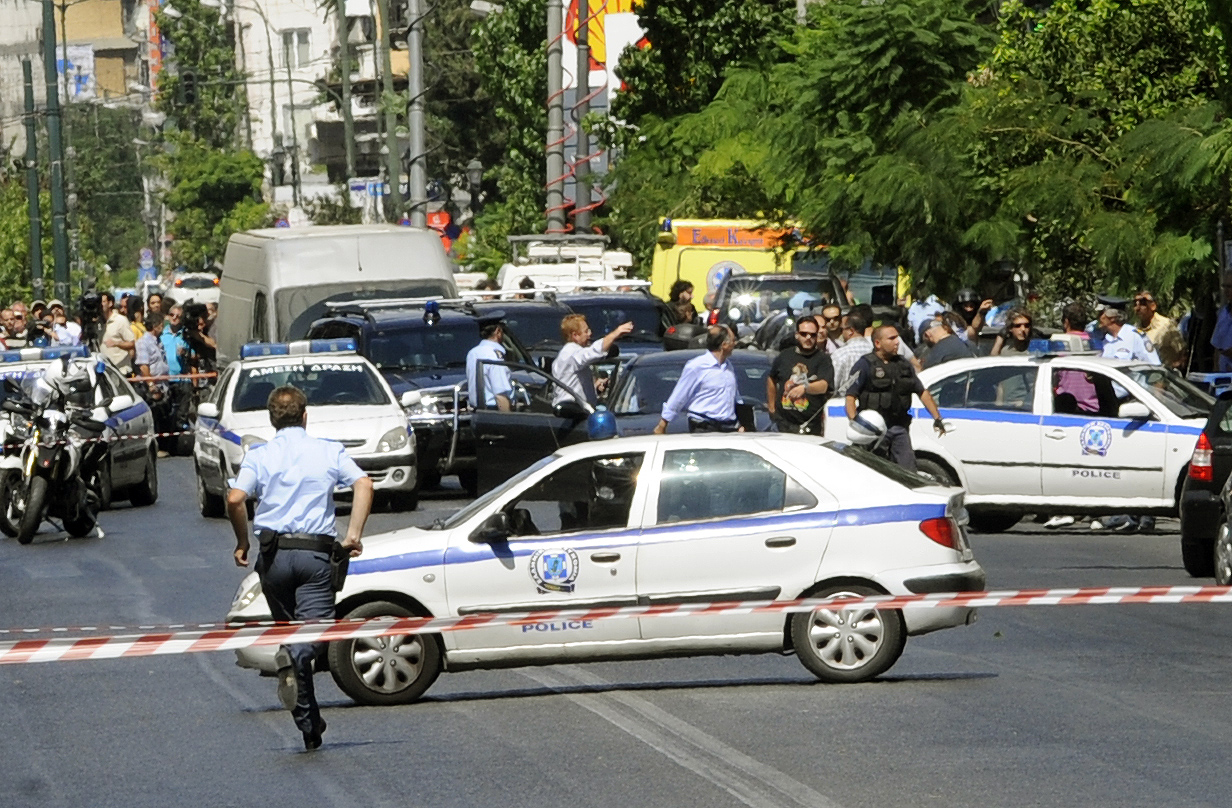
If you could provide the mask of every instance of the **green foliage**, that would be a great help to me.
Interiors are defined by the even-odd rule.
[[[29,264],[29,221],[25,183],[12,176],[0,175],[0,301],[6,304],[15,297],[29,297],[30,289]],[[40,201],[40,210],[43,215],[43,273],[50,280],[52,272],[50,229],[50,195],[44,192]]]
[[[261,188],[264,172],[264,163],[250,151],[235,152],[216,148],[181,133],[171,141],[173,148],[160,159],[170,187],[164,200],[175,216],[170,229],[174,235],[173,256],[178,263],[197,267],[204,266],[210,261],[221,261],[229,235],[235,232],[271,224],[268,204],[261,201]]]
[[[136,265],[141,247],[151,247],[149,231],[143,220],[143,201],[142,168],[137,159],[138,147],[132,141],[140,137],[139,112],[127,109],[109,109],[100,105],[71,105],[65,110],[71,121],[72,144],[75,150],[75,181],[83,246],[96,255],[99,262],[105,262],[116,268]]]
[[[217,9],[204,6],[197,0],[176,0],[174,7],[182,16],[172,18],[160,12],[155,15],[160,31],[173,47],[176,70],[164,69],[158,76],[157,107],[184,132],[214,148],[223,148],[234,144],[247,101],[243,75],[238,70],[234,51],[230,43],[231,24],[221,17]],[[180,73],[191,70],[196,76],[197,101],[185,104]]]
[[[362,209],[350,205],[350,193],[345,183],[338,186],[336,190],[337,196],[332,195],[315,197],[305,201],[303,207],[309,219],[316,225],[329,225],[358,224],[362,223]]]

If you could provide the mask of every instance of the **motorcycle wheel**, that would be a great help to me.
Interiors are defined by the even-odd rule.
[[[28,544],[32,541],[43,518],[48,482],[44,477],[36,476],[31,479],[25,502],[25,508],[21,516],[17,538],[20,544]]]
[[[0,531],[10,538],[17,537],[19,530],[19,522],[21,513],[15,506],[16,487],[20,485],[21,475],[15,471],[8,471],[0,475]]]

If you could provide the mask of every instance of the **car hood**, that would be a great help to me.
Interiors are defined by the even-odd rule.
[[[393,409],[388,406],[376,406],[365,408],[351,406],[309,407],[307,411],[308,421],[306,431],[311,436],[323,439],[349,442],[362,440],[367,443],[375,444],[385,431],[397,425],[398,419]],[[240,414],[228,425],[228,429],[242,435],[250,435],[267,441],[273,438],[276,431],[269,421],[268,414],[263,410],[258,412]],[[359,412],[364,409],[371,412]]]
[[[466,380],[465,368],[451,368],[428,371],[418,370],[382,370],[381,373],[397,397],[406,391],[451,386]]]

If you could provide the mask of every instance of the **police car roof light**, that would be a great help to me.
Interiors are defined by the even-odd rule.
[[[352,338],[333,338],[331,339],[316,339],[307,341],[307,353],[326,353],[355,352],[357,348],[356,341]],[[296,348],[300,343],[291,343],[294,354]]]
[[[64,346],[41,349],[41,354],[39,358],[46,360],[50,360],[63,357],[72,358],[84,358],[88,356],[89,352],[87,346]]]
[[[290,354],[290,346],[286,343],[248,343],[241,347],[240,355],[241,359],[245,359],[269,356],[282,356]]]

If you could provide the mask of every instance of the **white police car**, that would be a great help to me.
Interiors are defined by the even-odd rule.
[[[99,404],[128,397],[128,406],[121,406],[106,421],[115,440],[109,442],[107,455],[90,484],[98,495],[101,509],[107,509],[114,501],[127,499],[134,505],[152,505],[158,498],[157,451],[153,416],[148,406],[119,371],[109,363],[102,361],[103,369],[97,376],[95,403]],[[28,397],[35,380],[43,375],[50,362],[66,357],[75,362],[87,361],[91,355],[85,346],[0,350],[0,385],[9,380],[21,386]],[[22,475],[18,457],[21,443],[26,436],[24,419],[15,421],[11,413],[0,411],[0,443],[4,444],[0,458],[0,531],[10,536],[17,536],[15,516],[9,509],[13,500],[7,487]]]
[[[1026,513],[1049,514],[1174,513],[1188,464],[1214,399],[1172,371],[1140,362],[1103,359],[1093,355],[1016,355],[954,360],[920,372],[921,381],[937,402],[948,433],[938,438],[927,413],[916,398],[911,435],[921,472],[966,489],[973,530],[996,531],[1008,529]],[[828,406],[826,436],[837,437],[846,434],[847,422],[842,404],[838,399]]]
[[[589,442],[561,449],[427,530],[411,527],[367,538],[339,596],[339,616],[418,615],[448,616],[538,609],[605,607],[722,601],[786,600],[806,596],[896,594],[982,590],[985,578],[966,541],[962,492],[908,473],[861,449],[808,437],[752,434],[642,436]],[[410,636],[338,641],[329,646],[330,669],[342,690],[362,704],[413,702],[442,671],[598,660],[708,654],[796,652],[805,666],[823,681],[862,682],[888,670],[902,653],[907,636],[970,623],[975,611],[965,608],[908,608],[903,611],[821,609],[795,616],[752,614],[555,621],[448,632],[441,636]],[[254,573],[243,582],[227,618],[235,623],[269,619],[258,579]],[[272,648],[237,651],[241,666],[273,671]]]
[[[208,400],[199,405],[194,452],[199,509],[204,517],[222,516],[228,482],[238,471],[247,447],[267,442],[275,433],[266,408],[267,397],[278,387],[292,384],[307,394],[309,435],[341,442],[362,470],[372,479],[376,495],[399,509],[414,509],[418,499],[415,446],[402,405],[412,403],[417,394],[409,393],[400,405],[384,379],[367,360],[356,354],[353,340],[317,340],[286,343],[254,343],[243,346],[240,359],[226,367]]]

